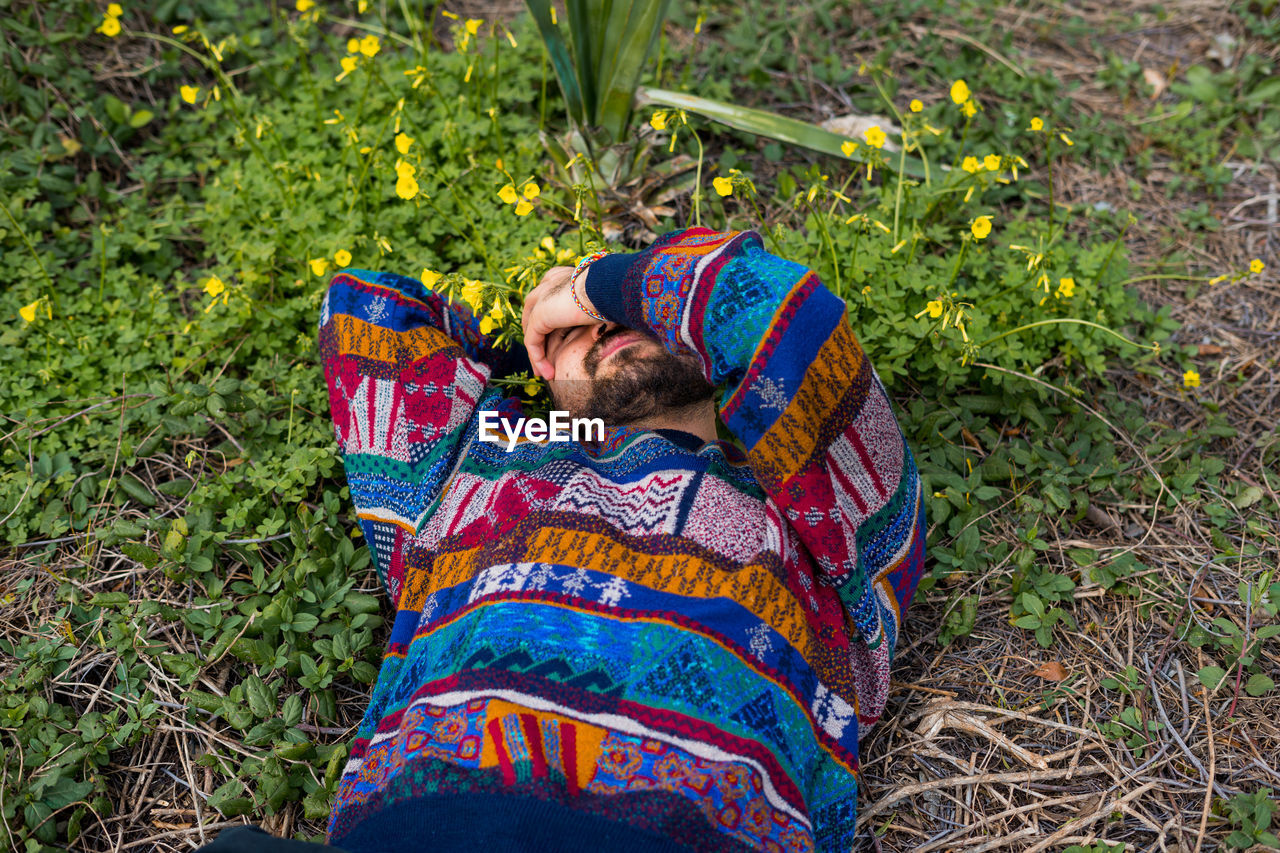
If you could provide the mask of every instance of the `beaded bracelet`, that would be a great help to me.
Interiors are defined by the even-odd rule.
[[[580,258],[575,267],[570,279],[570,287],[571,297],[577,307],[585,314],[601,322],[608,322],[604,317],[587,309],[576,293],[576,283],[578,279],[594,261],[598,260],[609,253],[605,251],[598,251]]]

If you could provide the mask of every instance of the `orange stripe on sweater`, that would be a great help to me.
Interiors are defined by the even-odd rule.
[[[788,588],[760,563],[750,563],[734,571],[724,571],[695,556],[651,554],[633,550],[601,534],[545,526],[530,537],[524,552],[512,560],[574,566],[605,572],[659,591],[699,598],[728,597],[772,627],[808,660],[815,642],[805,617],[805,609]],[[477,560],[481,547],[438,555],[429,566],[411,568],[406,577],[401,609],[419,610],[427,594],[473,580],[478,571],[488,567]]]
[[[837,408],[862,367],[865,356],[847,322],[841,321],[821,348],[797,391],[783,412],[749,452],[752,465],[765,485],[784,482],[802,471],[818,451],[817,442],[823,426],[831,421]],[[848,415],[857,416],[855,410]]]
[[[334,314],[330,322],[340,355],[355,355],[387,363],[415,363],[435,354],[452,349],[462,353],[457,343],[442,331],[428,326],[421,326],[402,331],[396,331],[372,324],[351,315]]]

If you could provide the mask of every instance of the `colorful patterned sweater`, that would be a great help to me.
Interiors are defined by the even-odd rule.
[[[665,236],[642,253],[609,255],[590,267],[585,286],[604,316],[697,355],[709,380],[726,386],[720,418],[747,450],[673,431],[609,428],[603,442],[481,442],[479,412],[518,416],[520,405],[487,382],[527,361],[522,352],[499,352],[478,332],[477,320],[408,277],[352,269],[334,276],[322,309],[320,341],[337,435],[362,529],[397,615],[373,695],[344,769],[328,828],[329,843],[351,850],[423,849],[796,850],[848,851],[854,835],[859,740],[885,707],[893,645],[923,566],[925,530],[919,476],[882,386],[846,322],[845,305],[803,267],[764,252],[758,235],[692,229]]]

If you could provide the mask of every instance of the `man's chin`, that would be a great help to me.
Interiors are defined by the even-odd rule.
[[[596,379],[576,381],[556,396],[573,417],[599,418],[610,426],[624,426],[683,412],[714,399],[714,387],[705,381],[697,364],[692,358],[672,356],[661,346],[655,353],[643,343],[635,343],[616,352],[596,366]]]

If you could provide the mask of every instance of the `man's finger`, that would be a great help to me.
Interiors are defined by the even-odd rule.
[[[528,320],[530,314],[538,296],[536,288],[526,296],[523,304],[522,311],[521,322],[522,328],[527,328]]]
[[[541,341],[535,342],[526,337],[525,345],[529,358],[530,363],[535,372],[535,375],[541,375],[539,368],[544,359],[543,347]]]

